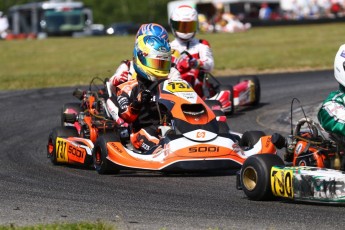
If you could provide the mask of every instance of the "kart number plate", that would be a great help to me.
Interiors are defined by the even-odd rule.
[[[165,89],[170,92],[172,93],[183,92],[193,92],[193,90],[189,84],[185,82],[170,82],[166,85]]]
[[[67,142],[62,138],[57,138],[56,141],[56,155],[57,161],[62,163],[64,162],[68,162],[67,148]]]
[[[74,162],[84,163],[86,155],[86,150],[81,146],[75,146],[65,139],[61,138],[57,138],[56,141],[56,155],[57,161],[63,163],[71,161]]]
[[[292,170],[284,169],[276,167],[272,167],[271,172],[271,187],[272,191],[275,196],[290,198],[293,198],[293,172]]]

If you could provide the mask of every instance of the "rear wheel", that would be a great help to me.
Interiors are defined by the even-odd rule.
[[[96,142],[92,153],[93,157],[93,161],[94,167],[99,174],[119,173],[120,167],[107,159],[108,154],[107,143],[110,142],[121,142],[117,136],[113,133],[109,133],[103,135],[98,138]]]
[[[246,131],[242,136],[240,143],[240,145],[241,147],[251,149],[260,139],[262,137],[266,135],[263,131]]]
[[[82,110],[79,103],[73,102],[75,103],[67,103],[63,105],[61,112],[61,126],[70,126],[74,125],[74,121],[73,123],[66,121],[66,115],[72,115],[70,114],[78,115]]]
[[[59,137],[65,137],[63,138],[72,137],[76,137],[79,135],[78,134],[77,130],[73,127],[55,127],[49,135],[47,149],[47,155],[48,157],[54,165],[58,164],[57,160],[56,145],[56,139]]]
[[[252,105],[258,105],[260,103],[261,91],[260,82],[257,76],[247,76],[245,77],[241,77],[239,80],[239,82],[247,81],[251,81],[254,85],[254,100],[249,104]]]
[[[271,175],[270,177],[271,168],[276,165],[284,165],[283,161],[279,156],[272,154],[258,154],[249,157],[244,163],[241,170],[241,180],[242,188],[247,197],[252,200],[269,200],[274,198],[271,188]]]

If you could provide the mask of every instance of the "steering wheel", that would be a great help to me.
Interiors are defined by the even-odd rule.
[[[318,130],[317,126],[313,120],[309,118],[301,118],[297,123],[293,133],[294,136],[300,136],[301,131],[301,127],[306,123],[311,130],[313,139],[318,137]]]

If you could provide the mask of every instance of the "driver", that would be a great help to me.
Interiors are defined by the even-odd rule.
[[[157,36],[149,35],[139,35],[136,41],[133,53],[133,70],[136,75],[136,79],[129,81],[117,86],[116,94],[107,100],[107,107],[115,121],[119,115],[125,122],[132,124],[132,131],[130,138],[132,144],[134,148],[143,152],[150,150],[159,143],[158,131],[159,119],[159,115],[157,111],[156,104],[152,98],[156,89],[152,88],[152,84],[157,83],[157,81],[167,79],[171,68],[171,49],[169,43],[165,40]]]
[[[203,73],[212,71],[214,67],[214,60],[212,52],[210,46],[209,42],[205,40],[195,38],[196,33],[198,28],[198,13],[195,9],[190,6],[186,5],[181,5],[173,10],[170,19],[170,26],[175,39],[170,43],[172,50],[177,50],[180,54],[184,51],[186,51],[192,55],[193,59],[182,62],[177,67],[183,79],[190,83],[199,96],[203,97],[202,83],[203,79]],[[194,73],[192,75],[188,74],[182,74],[188,72]]]
[[[112,77],[109,80],[111,87],[112,92],[116,92],[116,87],[121,84],[128,81],[136,78],[135,73],[133,66],[133,61],[129,60],[123,60],[120,65],[116,70]],[[137,30],[136,39],[141,35],[152,35],[157,36],[169,42],[168,38],[168,34],[166,30],[161,25],[154,23],[151,23],[147,24],[142,24],[138,31]],[[169,76],[169,78],[180,78],[180,73],[178,72],[176,68],[171,68]]]
[[[318,113],[318,119],[322,127],[327,131],[331,133],[337,134],[345,138],[345,44],[340,46],[340,47],[335,57],[334,64],[334,75],[339,84],[339,89],[330,93],[329,95],[323,103]]]

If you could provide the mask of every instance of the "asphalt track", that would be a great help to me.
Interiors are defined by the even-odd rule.
[[[231,172],[204,174],[178,175],[163,175],[159,173],[124,171],[118,175],[98,175],[94,170],[65,166],[53,166],[46,156],[46,145],[48,134],[52,128],[59,125],[60,109],[63,103],[74,101],[71,87],[10,92],[0,92],[0,109],[1,113],[0,126],[0,225],[28,225],[40,223],[88,221],[104,220],[113,223],[120,229],[328,229],[344,229],[344,213],[345,207],[326,205],[300,204],[284,201],[257,202],[248,200],[242,191],[237,191],[235,187],[235,177]],[[238,111],[228,120],[233,131],[243,132],[247,130],[262,130],[269,134],[278,131],[289,133],[288,115],[292,98],[297,97],[305,107],[308,113],[313,113],[329,92],[338,88],[331,71],[305,73],[268,75],[259,76],[262,90],[261,104],[256,108],[245,108]],[[236,78],[222,79],[225,84],[235,84]]]

